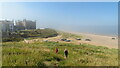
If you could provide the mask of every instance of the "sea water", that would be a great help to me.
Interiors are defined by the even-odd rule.
[[[110,26],[104,25],[106,26],[102,26],[96,25],[98,26],[79,26],[73,27],[73,26],[66,28],[62,27],[64,28],[64,32],[65,31],[77,32],[84,33],[96,34],[100,35],[113,36],[117,36],[118,34],[118,26],[117,25],[115,26]]]

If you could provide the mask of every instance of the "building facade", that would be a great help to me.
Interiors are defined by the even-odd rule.
[[[20,30],[25,30],[25,27],[23,21],[15,21],[16,25],[14,25],[15,29],[15,31]]]
[[[2,20],[0,21],[1,27],[1,31],[4,32],[13,32],[14,30],[14,21]]]
[[[24,30],[27,29],[25,30],[32,29],[36,29],[36,21],[33,21],[24,19],[23,21],[17,21],[15,27],[16,30]]]
[[[33,21],[24,19],[23,22],[23,23],[25,27],[25,29],[36,29],[36,21]]]
[[[2,32],[11,32],[19,30],[25,30],[26,29],[27,30],[32,29],[36,29],[36,21],[34,21],[23,19],[25,20],[19,21],[21,20],[15,21],[15,26],[14,24],[14,20],[10,21],[11,20],[1,20],[0,23],[0,27],[2,28],[0,28]]]

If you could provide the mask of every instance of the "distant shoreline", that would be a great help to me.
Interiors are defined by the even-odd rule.
[[[62,31],[70,33],[73,33],[78,35],[83,34],[96,35],[100,36],[113,37],[118,37],[118,35],[112,35],[102,34],[98,34],[92,33],[82,32],[72,31],[68,31],[62,30]]]

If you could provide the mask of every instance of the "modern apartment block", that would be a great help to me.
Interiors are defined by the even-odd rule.
[[[16,21],[15,30],[23,30],[32,29],[36,29],[36,21],[33,21],[24,19],[23,21]]]
[[[20,20],[14,22],[14,20],[10,21],[11,20],[1,20],[0,22],[1,26],[0,24],[2,32],[11,32],[19,30],[25,30],[32,29],[36,29],[36,21],[34,21],[23,19],[25,20],[20,21]]]
[[[26,30],[27,29],[36,29],[36,21],[26,20],[24,18],[23,22]]]
[[[12,20],[13,21],[5,20],[1,20],[0,23],[2,32],[13,32],[14,30],[14,21]]]

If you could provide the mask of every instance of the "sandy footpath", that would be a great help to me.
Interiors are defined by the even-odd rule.
[[[118,38],[114,36],[115,37],[111,36],[105,36],[101,35],[89,34],[76,32],[68,32],[71,33],[83,36],[83,39],[82,40],[88,39],[92,40],[88,42],[84,41],[81,42],[87,43],[98,46],[104,46],[110,48],[118,48]],[[111,39],[114,38],[116,39]]]

